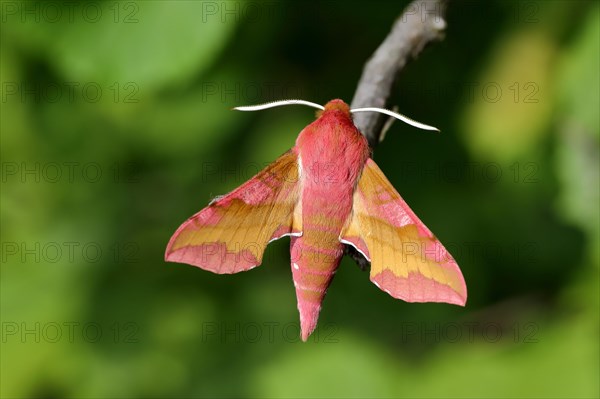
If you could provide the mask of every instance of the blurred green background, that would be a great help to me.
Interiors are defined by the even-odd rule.
[[[185,265],[164,263],[163,254],[168,239],[182,221],[206,205],[216,195],[230,191],[293,145],[298,132],[315,118],[310,108],[288,107],[247,114],[229,111],[232,106],[297,97],[323,104],[334,97],[350,102],[364,63],[380,43],[407,2],[181,1],[114,2],[1,1],[1,258],[1,396],[10,397],[599,397],[599,89],[600,8],[596,1],[499,1],[489,2],[452,2],[448,10],[446,39],[429,47],[401,73],[389,105],[420,121],[439,127],[443,134],[431,134],[396,122],[375,152],[376,161],[407,202],[458,260],[470,294],[465,308],[442,304],[407,304],[379,291],[350,259],[344,259],[325,300],[318,329],[306,344],[299,341],[296,302],[289,264],[289,242],[286,238],[268,246],[263,266],[245,274],[219,276]]]

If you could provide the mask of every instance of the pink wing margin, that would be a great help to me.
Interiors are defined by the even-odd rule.
[[[368,158],[354,194],[353,211],[352,217],[341,235],[341,241],[354,247],[364,255],[371,263],[370,279],[381,289],[396,298],[411,302],[444,302],[464,306],[467,298],[466,284],[457,263],[440,242],[419,219],[397,192],[373,160]]]
[[[217,199],[183,223],[172,236],[167,246],[165,257],[166,261],[190,264],[219,274],[234,273],[251,269],[261,263],[264,250],[269,242],[287,235],[299,235],[301,231],[300,207],[296,207],[299,197],[299,173],[296,153],[292,149],[284,154],[248,181],[230,193]]]

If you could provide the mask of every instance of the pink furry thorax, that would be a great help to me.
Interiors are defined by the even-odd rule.
[[[306,340],[316,326],[323,298],[343,255],[343,245],[339,240],[341,232],[352,210],[353,193],[362,169],[369,155],[369,149],[367,141],[354,125],[348,105],[341,100],[333,100],[325,105],[325,110],[317,114],[318,118],[299,133],[295,149],[299,157],[301,194],[302,220],[302,237],[292,237],[291,246],[293,279],[295,284],[300,315],[302,340]]]
[[[369,147],[366,139],[355,126],[352,120],[349,106],[341,100],[337,99],[326,103],[324,111],[319,111],[316,120],[301,131],[296,141],[296,150],[299,156],[302,170],[301,181],[303,187],[309,185],[316,190],[326,190],[330,195],[339,196],[344,189],[354,190],[354,185],[369,155]],[[351,204],[351,198],[343,197]]]

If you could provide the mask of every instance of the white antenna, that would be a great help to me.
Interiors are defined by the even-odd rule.
[[[352,109],[351,113],[372,111],[382,113],[391,116],[404,122],[415,127],[426,130],[435,131],[440,131],[440,130],[432,126],[427,125],[416,121],[404,115],[385,109],[373,107],[368,107],[366,108],[362,108]]]
[[[297,99],[285,100],[275,101],[257,105],[247,106],[241,106],[233,108],[234,110],[243,111],[255,111],[267,109],[275,107],[296,104],[309,106],[321,110],[325,110],[324,106],[308,101]],[[406,116],[387,109],[372,107],[365,108],[352,109],[350,113],[363,112],[379,112],[391,116],[417,128],[433,131],[440,131],[436,128],[416,121]]]
[[[262,110],[275,107],[296,104],[305,105],[322,110],[324,110],[324,107],[318,104],[303,100],[295,99],[288,100],[284,100],[276,101],[258,105],[248,106],[242,106],[233,108],[234,110],[245,111],[255,111]]]

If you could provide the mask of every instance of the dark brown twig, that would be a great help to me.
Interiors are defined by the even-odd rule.
[[[398,74],[411,58],[415,58],[427,44],[433,41],[442,39],[446,23],[444,19],[446,4],[446,0],[415,0],[409,4],[393,25],[391,31],[365,65],[351,104],[351,108],[374,107],[385,108],[394,83]],[[367,138],[372,148],[377,145],[385,119],[384,115],[372,112],[354,114],[354,123]]]

